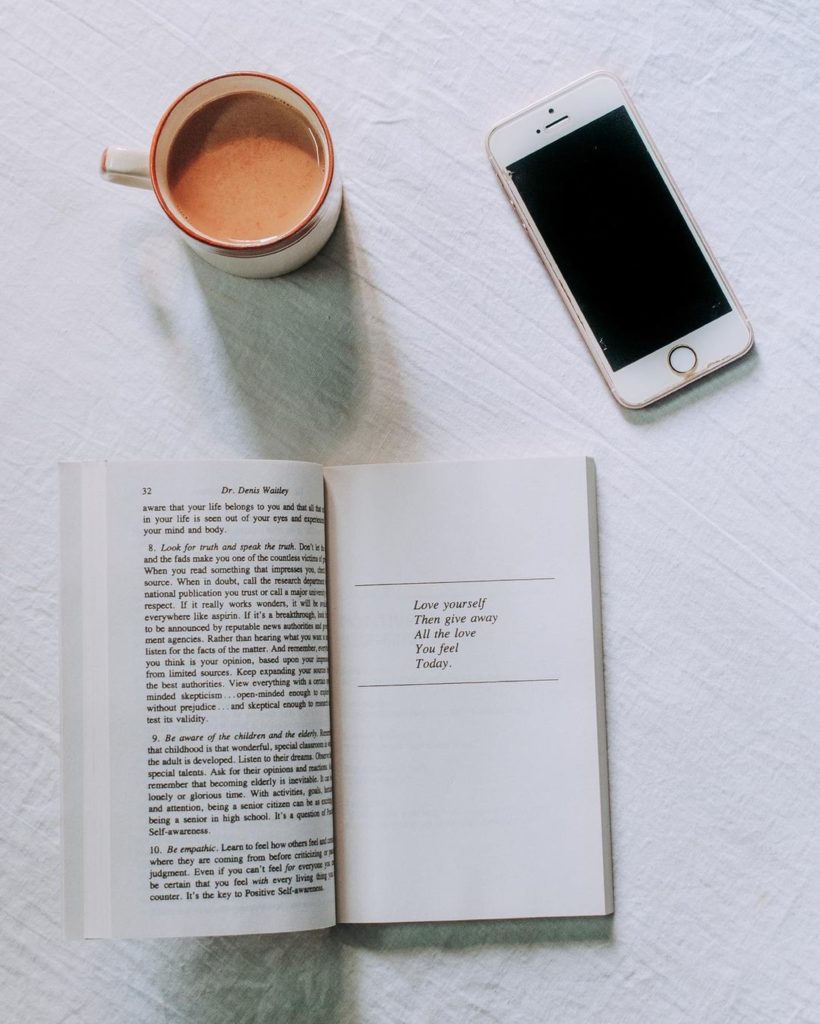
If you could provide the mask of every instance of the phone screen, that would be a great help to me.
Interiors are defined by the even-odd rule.
[[[730,312],[732,308],[625,107],[621,106],[506,167],[507,171],[614,372]]]

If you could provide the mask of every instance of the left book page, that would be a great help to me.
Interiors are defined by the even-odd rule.
[[[61,465],[63,792],[65,923],[68,936],[152,937],[273,932],[328,927],[335,921],[323,490],[321,466],[290,462],[139,463],[78,463]]]

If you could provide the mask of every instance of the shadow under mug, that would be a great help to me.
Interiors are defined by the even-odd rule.
[[[238,72],[212,78],[194,85],[176,99],[162,117],[156,129],[148,152],[109,146],[102,155],[101,174],[109,181],[153,190],[162,208],[189,246],[212,265],[237,276],[252,278],[274,277],[290,272],[315,256],[328,240],[338,220],[342,199],[342,185],[335,163],[332,141],[326,122],[315,104],[302,92],[286,81],[264,73]],[[283,235],[265,239],[245,241],[221,240],[204,234],[183,217],[173,200],[168,181],[168,158],[173,141],[186,121],[205,104],[226,96],[250,91],[261,92],[288,104],[305,118],[323,151],[324,175],[322,187],[314,204],[297,223]]]

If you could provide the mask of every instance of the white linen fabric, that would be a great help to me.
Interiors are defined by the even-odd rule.
[[[276,4],[27,3],[9,0],[0,16],[3,336],[0,413],[4,452],[2,500],[2,898],[0,1002],[8,1019],[46,1024],[211,1024],[307,1021],[381,1023],[708,1021],[816,1021],[820,1002],[820,826],[818,822],[820,402],[818,398],[820,96],[818,7],[796,0],[529,3],[429,4],[419,0]],[[591,454],[598,472],[616,908],[614,919],[355,927],[298,936],[130,942],[65,942],[60,936],[56,461],[62,459],[293,457],[328,463]],[[646,412],[625,412],[615,405],[495,180],[482,149],[491,123],[598,66],[621,74],[754,325],[758,348],[736,366]],[[238,280],[205,265],[175,237],[150,193],[104,185],[97,172],[106,144],[145,145],[165,107],[183,87],[213,74],[249,67],[283,75],[316,99],[331,125],[347,192],[342,222],[319,259],[276,282]]]

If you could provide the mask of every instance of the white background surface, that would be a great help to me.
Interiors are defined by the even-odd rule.
[[[0,176],[3,190],[2,557],[2,1007],[9,1020],[39,1022],[437,1022],[804,1022],[820,1020],[820,846],[818,818],[818,506],[820,499],[818,328],[820,14],[807,2],[542,3],[268,3],[14,2],[0,10]],[[613,920],[360,927],[300,937],[66,944],[59,921],[56,460],[62,458],[300,457],[328,463],[517,456],[591,453],[598,466],[616,903]],[[599,65],[621,73],[754,324],[759,348],[741,364],[648,412],[626,414],[614,404],[492,175],[481,146],[490,123]],[[282,74],[316,98],[331,124],[346,185],[344,221],[320,259],[286,280],[253,283],[223,276],[183,249],[149,194],[103,184],[96,171],[104,144],[145,144],[167,103],[187,84],[216,73],[250,67]]]

